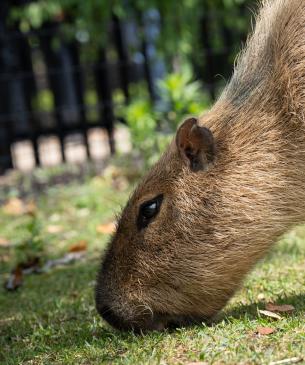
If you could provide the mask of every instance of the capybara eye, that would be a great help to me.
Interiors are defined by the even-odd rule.
[[[162,194],[157,196],[153,199],[142,204],[141,205],[139,209],[139,213],[138,217],[137,222],[138,229],[146,228],[151,221],[158,213],[163,200],[163,196]]]

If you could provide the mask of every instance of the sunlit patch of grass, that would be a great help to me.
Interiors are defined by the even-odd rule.
[[[112,220],[115,214],[119,212],[130,192],[130,188],[120,191],[115,190],[108,181],[100,177],[86,180],[83,184],[74,183],[67,186],[53,187],[37,200],[37,215],[41,223],[46,257],[58,257],[64,254],[70,245],[80,240],[88,241],[88,251],[86,259],[64,267],[58,267],[45,274],[27,276],[23,285],[18,291],[10,293],[0,288],[0,364],[180,364],[192,361],[220,364],[267,364],[272,361],[295,357],[304,357],[305,351],[305,227],[299,227],[285,236],[247,278],[244,286],[231,301],[218,321],[211,326],[203,325],[161,333],[154,332],[146,335],[136,335],[132,333],[119,333],[108,327],[97,315],[94,304],[94,285],[100,254],[106,246],[109,236],[98,233],[95,228],[98,224]],[[22,241],[26,234],[25,226],[30,218],[26,215],[13,218],[4,214],[0,209],[0,236],[16,242]],[[295,311],[276,322],[258,313],[270,301],[294,305]],[[7,252],[11,259],[1,264],[1,278],[5,278],[13,264],[14,249]],[[267,326],[276,329],[272,335],[259,336],[255,333],[258,326]],[[57,233],[49,233],[47,227],[51,225],[60,225],[63,229]],[[5,254],[1,248],[0,255]]]

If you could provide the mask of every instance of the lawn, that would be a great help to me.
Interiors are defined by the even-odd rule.
[[[183,364],[193,363],[204,364],[266,364],[285,359],[297,358],[299,364],[305,357],[305,226],[298,227],[283,238],[247,278],[244,286],[228,305],[219,320],[211,326],[201,325],[169,332],[140,335],[117,332],[106,325],[97,314],[94,303],[94,288],[96,274],[101,255],[109,238],[107,228],[130,194],[131,188],[126,182],[113,179],[113,174],[109,177],[89,177],[81,182],[74,182],[52,186],[35,197],[35,213],[8,212],[5,203],[0,208],[0,242],[8,241],[7,245],[0,246],[0,273],[2,283],[6,280],[10,271],[18,261],[24,259],[28,249],[24,242],[39,242],[39,247],[33,246],[42,259],[62,257],[72,247],[82,242],[87,245],[85,258],[64,266],[57,266],[44,273],[27,275],[22,286],[17,291],[9,292],[1,285],[0,292],[0,364]],[[261,313],[268,302],[293,305],[293,313],[282,313],[280,319],[275,320]],[[270,327],[274,332],[267,335],[257,334],[259,327]],[[6,199],[11,200],[16,191],[9,191]]]

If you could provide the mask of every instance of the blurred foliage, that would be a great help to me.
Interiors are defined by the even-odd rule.
[[[34,215],[29,216],[29,220],[25,225],[25,237],[16,247],[16,258],[17,262],[26,262],[36,257],[43,256],[45,245],[43,233],[43,226],[37,214],[32,214]]]
[[[94,0],[83,2],[76,0],[39,0],[22,6],[13,8],[11,14],[11,20],[19,22],[22,31],[27,31],[31,28],[40,28],[45,22],[52,21],[65,21],[66,29],[70,30],[73,35],[81,41],[86,41],[90,36],[92,41],[99,43],[105,39],[104,36],[107,32],[100,32],[104,25],[108,23],[111,17],[111,12],[113,11],[117,12],[115,2]]]
[[[208,106],[207,97],[205,98],[199,81],[193,81],[193,77],[189,68],[184,68],[181,73],[170,73],[162,80],[160,80],[158,86],[160,99],[155,109],[147,98],[139,97],[126,108],[124,115],[130,130],[133,149],[141,158],[148,167],[154,163],[165,149],[172,137],[179,123],[186,117],[192,115],[197,115]]]
[[[184,66],[180,72],[171,73],[165,78],[158,83],[159,88],[159,92],[162,102],[160,110],[159,117],[162,120],[166,120],[172,132],[175,131],[180,121],[188,115],[197,115],[202,112],[202,110],[208,106],[208,96],[204,94],[200,81],[193,81],[194,77],[189,67]]]
[[[255,0],[182,0],[178,2],[173,0],[129,0],[124,1],[94,0],[81,1],[77,0],[38,0],[12,9],[10,20],[18,24],[21,30],[25,32],[31,29],[38,29],[48,22],[57,22],[61,24],[61,35],[72,37],[84,45],[81,54],[86,60],[95,61],[99,53],[99,48],[104,46],[111,35],[109,26],[114,15],[127,23],[132,23],[139,39],[145,34],[144,19],[151,9],[161,16],[147,21],[158,24],[154,31],[161,33],[151,42],[156,44],[158,53],[168,73],[166,77],[158,82],[158,102],[154,106],[150,103],[148,95],[143,93],[143,87],[137,97],[132,96],[130,105],[124,108],[123,114],[130,129],[133,147],[140,157],[150,166],[161,153],[180,122],[188,115],[197,115],[208,106],[208,97],[199,81],[193,81],[200,77],[207,85],[213,82],[206,73],[212,71],[206,65],[212,60],[207,60],[210,50],[214,50],[212,62],[216,71],[228,77],[242,37],[248,29],[250,12],[245,10],[254,4]],[[96,120],[98,116],[95,107],[98,101],[97,95],[92,86],[85,96],[86,105],[90,105],[89,120]],[[53,102],[46,93],[35,102],[44,110],[51,110]],[[114,47],[110,45],[107,49],[107,57],[111,60],[116,58]],[[116,99],[122,97],[114,92],[116,115],[122,113]],[[130,50],[130,54],[142,52],[138,46]],[[204,28],[207,32],[208,43],[203,42]]]
[[[155,133],[157,124],[155,114],[153,109],[150,103],[147,99],[139,98],[134,101],[126,108],[125,117],[130,130],[131,137],[133,150],[137,153],[143,158],[146,163],[150,165],[151,161],[151,157],[156,155],[157,150],[156,145],[157,138],[157,134]]]
[[[32,28],[39,28],[46,22],[51,20],[64,21],[66,26],[70,27],[71,33],[79,40],[84,42],[90,39],[94,43],[101,44],[106,41],[107,34],[106,30],[113,14],[125,20],[138,18],[148,10],[155,9],[160,13],[162,21],[161,33],[159,39],[159,48],[169,54],[176,54],[178,48],[180,55],[191,55],[196,47],[200,33],[200,21],[207,12],[216,14],[223,24],[228,27],[233,27],[242,31],[247,31],[248,20],[239,9],[245,6],[251,6],[254,2],[250,0],[182,0],[178,2],[174,0],[133,0],[129,1],[107,0],[90,0],[86,1],[72,0],[38,0],[22,6],[12,8],[11,15],[11,20],[19,22],[21,30],[26,31]]]
[[[203,42],[204,28],[208,27],[208,48],[213,49],[213,61],[217,72],[228,77],[242,38],[244,41],[249,25],[250,8],[254,8],[255,0],[182,0],[178,2],[173,0],[129,0],[124,1],[112,0],[90,0],[86,1],[72,0],[37,0],[21,6],[12,7],[9,20],[18,25],[23,32],[40,28],[47,22],[57,22],[61,24],[60,31],[60,37],[66,37],[74,39],[83,45],[82,60],[95,61],[99,53],[99,48],[105,45],[111,36],[109,25],[114,15],[127,23],[132,23],[138,39],[143,38],[145,33],[144,20],[150,17],[150,9],[161,16],[147,21],[153,23],[158,23],[158,31],[153,42],[157,44],[157,52],[165,63],[166,71],[180,71],[185,64],[192,65],[196,76],[206,81],[206,73],[210,71],[206,66],[206,61],[207,52],[204,48]],[[139,49],[130,43],[130,57],[139,56]],[[113,47],[109,46],[107,50],[108,59],[116,58]],[[53,46],[60,43],[53,39]]]
[[[33,100],[33,105],[34,109],[45,112],[51,112],[54,108],[55,103],[54,102],[54,96],[52,92],[48,89],[43,89],[45,90],[40,90],[40,92],[36,94],[36,96]]]

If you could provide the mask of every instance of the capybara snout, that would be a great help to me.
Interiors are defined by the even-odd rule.
[[[245,275],[279,237],[294,225],[305,221],[305,118],[305,2],[297,0],[264,1],[257,19],[255,30],[239,59],[231,80],[214,106],[205,114],[198,118],[189,118],[181,124],[173,140],[164,154],[141,181],[123,211],[118,223],[117,230],[102,261],[97,280],[96,293],[96,303],[99,313],[113,326],[123,330],[161,330],[170,326],[182,326],[207,320],[219,312],[240,286]]]
[[[227,274],[218,274],[219,263],[215,258],[219,249],[213,241],[213,221],[217,205],[218,189],[215,183],[215,172],[214,159],[218,153],[212,133],[208,128],[199,126],[197,118],[190,118],[179,128],[176,138],[161,159],[146,176],[136,190],[125,208],[119,221],[117,231],[104,258],[98,278],[96,293],[96,301],[99,312],[113,326],[122,329],[140,329],[145,330],[160,329],[175,325],[185,325],[194,321],[198,322],[214,315],[226,302],[229,294]],[[194,177],[202,179],[202,184],[194,183]]]

